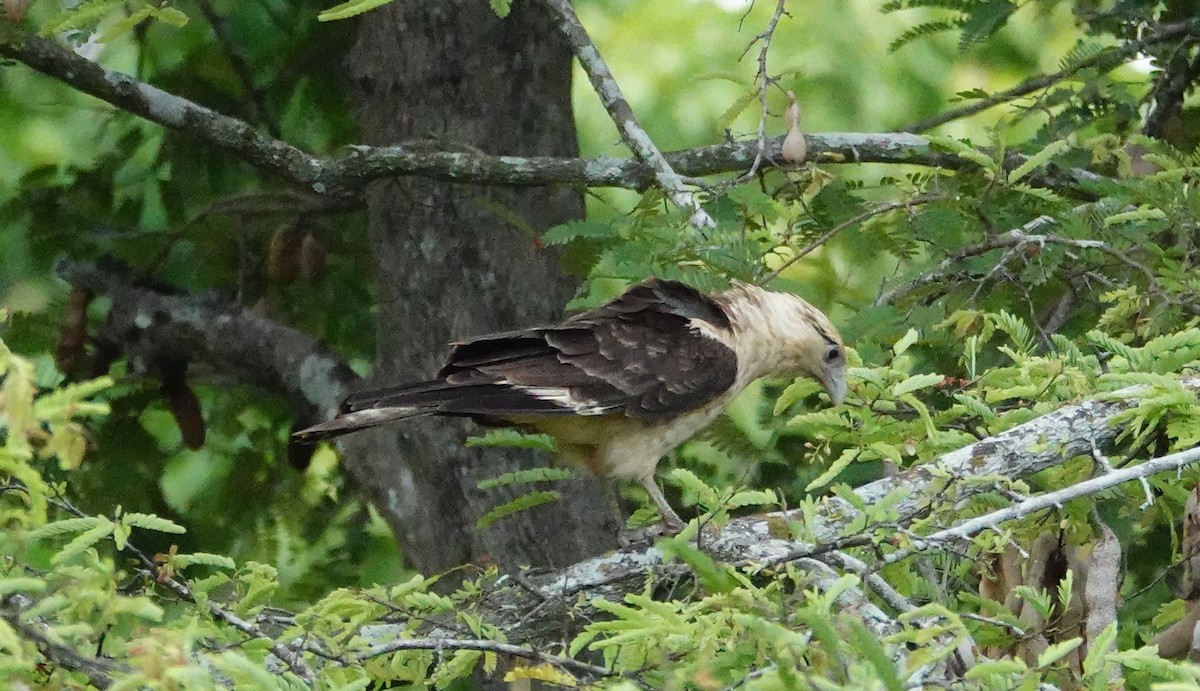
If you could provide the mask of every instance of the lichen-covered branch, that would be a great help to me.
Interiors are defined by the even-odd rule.
[[[168,127],[197,135],[221,149],[231,152],[259,169],[302,183],[320,184],[319,176],[322,166],[319,160],[296,147],[258,131],[251,125],[145,83],[127,74],[105,68],[71,51],[51,40],[22,32],[12,25],[0,23],[0,56],[15,60],[65,83],[75,89],[106,101],[122,109]]]
[[[1102,447],[1111,443],[1120,430],[1109,423],[1116,414],[1136,404],[1134,388],[1071,405],[949,453],[933,461],[857,488],[854,492],[864,505],[876,504],[887,495],[902,494],[894,509],[903,520],[922,515],[938,497],[951,491],[958,502],[990,489],[988,484],[963,481],[978,476],[1027,477],[1076,456],[1090,454],[1093,444]],[[513,640],[525,640],[551,630],[576,603],[598,597],[616,600],[645,587],[647,576],[677,577],[686,567],[668,561],[659,549],[652,547],[638,551],[624,551],[582,562],[555,573],[528,579],[538,589],[535,597],[528,588],[504,583],[494,598],[496,620]],[[702,547],[723,562],[750,565],[775,565],[823,555],[863,540],[870,527],[847,536],[847,529],[862,516],[848,502],[831,496],[818,507],[815,520],[804,525],[812,540],[801,542],[780,536],[779,526],[805,519],[799,510],[734,519]],[[1100,482],[1124,481],[1159,468],[1151,465],[1146,470],[1127,473],[1129,477],[1104,475]],[[1181,380],[1184,387],[1200,392],[1200,376]],[[835,559],[833,563],[853,571],[852,563]],[[1176,461],[1169,456],[1163,463]]]
[[[1037,512],[1057,507],[1070,500],[1093,495],[1121,484],[1144,479],[1157,473],[1180,469],[1200,461],[1200,447],[1149,460],[1138,465],[1108,472],[1062,489],[1032,497],[1011,505],[965,521],[923,537],[914,538],[912,546],[907,549],[888,554],[885,563],[895,563],[919,552],[930,551],[950,542],[969,538],[984,531],[997,529],[1002,523],[1019,519]]]
[[[220,374],[231,374],[238,379],[284,395],[314,414],[314,418],[331,416],[358,377],[338,354],[308,335],[246,309],[211,298],[179,294],[140,284],[123,270],[60,259],[56,273],[72,285],[111,298],[112,304],[105,322],[96,336],[97,342],[112,346],[127,356],[135,370],[152,370],[159,362],[183,360],[204,363]]]
[[[322,195],[337,197],[358,196],[367,183],[380,178],[411,176],[473,184],[539,187],[558,184],[645,189],[659,182],[661,170],[670,169],[681,179],[752,171],[756,161],[780,159],[783,136],[767,139],[765,153],[758,139],[722,143],[660,154],[667,167],[652,166],[639,159],[493,155],[472,151],[448,151],[427,142],[413,142],[387,146],[355,146],[336,156],[321,158],[256,130],[253,126],[83,58],[54,41],[21,32],[11,25],[0,24],[0,56],[22,63],[77,90],[156,123],[200,139],[243,160],[258,169]],[[892,163],[956,169],[969,168],[974,164],[947,153],[933,150],[925,137],[903,133],[806,133],[808,159],[818,164]],[[1085,189],[1102,178],[1087,171],[1075,169],[1026,178],[1032,184],[1067,190]]]

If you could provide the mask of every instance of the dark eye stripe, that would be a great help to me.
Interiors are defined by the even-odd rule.
[[[838,344],[835,340],[831,338],[827,332],[818,324],[814,322],[810,322],[814,329],[825,341],[829,346],[837,346]]]

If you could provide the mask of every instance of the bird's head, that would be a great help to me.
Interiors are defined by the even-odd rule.
[[[822,384],[835,406],[843,401],[847,391],[845,350],[839,333],[825,314],[798,296],[792,294],[769,291],[749,284],[735,283],[734,287],[722,295],[723,302],[738,333],[738,356],[749,377],[807,375]]]

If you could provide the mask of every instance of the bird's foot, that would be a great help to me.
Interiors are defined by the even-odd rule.
[[[635,529],[628,528],[622,529],[618,535],[618,544],[621,550],[627,550],[651,545],[657,539],[676,535],[683,531],[686,526],[682,521],[672,521],[665,519],[659,523]]]

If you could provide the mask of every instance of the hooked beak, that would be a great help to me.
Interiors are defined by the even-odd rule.
[[[835,370],[826,370],[822,383],[833,404],[838,405],[842,403],[845,398],[847,391],[847,385],[844,369],[839,368]]]

